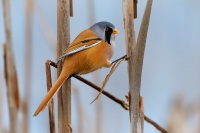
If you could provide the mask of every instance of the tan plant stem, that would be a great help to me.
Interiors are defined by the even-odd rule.
[[[60,57],[64,51],[64,49],[70,45],[70,0],[57,0],[57,57]],[[58,94],[58,133],[70,133],[72,132],[71,123],[71,80],[67,80],[62,86],[60,90],[59,90],[57,94]],[[57,76],[59,76],[62,69],[63,62],[59,62],[58,65],[57,72]]]
[[[4,72],[7,89],[7,94],[8,104],[9,110],[8,108],[9,113],[10,127],[10,131],[11,133],[15,133],[17,132],[18,122],[17,117],[18,111],[20,104],[19,93],[18,86],[18,82],[16,69],[15,67],[14,56],[12,48],[11,28],[10,13],[10,1],[8,0],[3,0],[3,10],[5,29],[5,33],[6,41],[4,45],[3,44],[4,56]]]
[[[52,99],[48,106],[49,114],[49,121],[50,133],[56,133],[55,127],[54,112],[54,102]],[[47,91],[49,91],[52,86],[51,73],[50,62],[47,61],[46,64],[46,72],[47,86]]]

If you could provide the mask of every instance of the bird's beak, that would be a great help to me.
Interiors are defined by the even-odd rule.
[[[114,34],[118,34],[120,32],[116,29],[115,30],[114,28],[112,33]]]

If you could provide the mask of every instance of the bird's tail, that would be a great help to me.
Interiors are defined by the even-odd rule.
[[[37,116],[43,109],[44,111],[44,109],[52,99],[53,97],[65,81],[66,80],[69,78],[70,74],[70,73],[62,71],[60,75],[54,84],[49,91],[40,104],[34,114],[34,116]]]

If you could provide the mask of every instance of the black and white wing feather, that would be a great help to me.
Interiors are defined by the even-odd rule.
[[[87,49],[90,48],[94,47],[100,43],[102,41],[98,41],[94,43],[89,45],[82,45],[79,47],[73,49],[69,51],[63,53],[63,55],[58,58],[57,61],[59,61],[65,58],[65,57],[76,53]]]

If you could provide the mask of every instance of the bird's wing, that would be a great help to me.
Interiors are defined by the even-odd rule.
[[[87,39],[77,42],[71,44],[65,51],[57,60],[58,61],[59,61],[66,57],[66,56],[74,54],[81,51],[85,50],[89,48],[91,48],[97,45],[101,42],[101,39],[99,38],[87,38]]]

